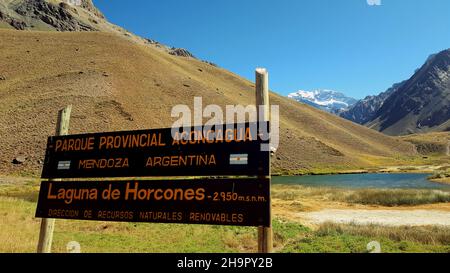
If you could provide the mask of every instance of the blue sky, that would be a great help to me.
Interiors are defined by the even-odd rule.
[[[368,5],[367,0],[173,0],[93,0],[111,22],[117,24],[138,35],[150,38],[171,46],[186,48],[199,58],[214,62],[222,67],[253,81],[255,67],[265,67],[269,70],[271,89],[281,94],[286,95],[297,90],[330,89],[341,91],[350,96],[361,98],[384,91],[394,83],[407,79],[421,66],[429,55],[450,47],[450,0],[382,0],[379,6]]]

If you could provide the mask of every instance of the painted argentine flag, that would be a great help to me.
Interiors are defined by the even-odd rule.
[[[58,164],[58,168],[56,169],[61,170],[69,170],[70,168],[71,161],[59,161]]]
[[[230,165],[248,165],[248,154],[231,154],[230,157]]]

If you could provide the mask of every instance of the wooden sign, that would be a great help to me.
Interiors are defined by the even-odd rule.
[[[102,221],[201,224],[243,226],[258,226],[258,251],[262,253],[272,252],[270,155],[269,151],[262,151],[262,147],[269,147],[269,103],[268,74],[265,69],[256,69],[256,105],[260,107],[258,114],[258,123],[235,124],[185,128],[131,131],[77,135],[68,135],[71,105],[58,112],[56,135],[48,139],[45,161],[43,166],[41,188],[35,217],[42,218],[38,247],[38,253],[51,253],[55,219],[93,220]],[[127,177],[167,177],[167,180],[145,180],[127,179]],[[61,178],[99,178],[99,180],[70,181],[60,182]],[[101,178],[121,177],[123,180],[105,181]],[[186,180],[174,180],[174,177],[186,177]],[[221,179],[222,175],[230,179]],[[245,176],[249,178],[237,178]]]
[[[130,222],[178,223],[245,226],[270,226],[270,179],[222,179],[178,180],[156,180],[94,181],[62,182],[42,181],[37,209],[35,217],[46,218]]]
[[[174,131],[178,132],[173,135],[172,128],[152,130],[118,132],[50,137],[48,141],[45,161],[41,178],[90,178],[113,177],[198,176],[260,176],[269,174],[269,152],[261,152],[261,146],[264,142],[258,135],[258,130],[255,123],[241,124],[216,126],[210,129],[193,127],[188,130],[180,128]]]

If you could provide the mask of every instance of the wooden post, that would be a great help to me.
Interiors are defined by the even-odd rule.
[[[53,236],[54,229],[55,223],[55,219],[42,218],[41,223],[38,246],[37,253],[51,253]],[[72,106],[70,105],[65,108],[59,111],[58,116],[56,127],[56,136],[67,135],[69,130],[70,118]],[[52,180],[56,182],[56,179]]]
[[[268,72],[263,68],[256,68],[256,79],[255,83],[256,89],[256,103],[258,115],[258,122],[263,121],[270,121],[269,91],[269,87]],[[271,213],[271,200],[269,200],[270,204],[270,210],[269,215],[270,223],[270,227],[258,227],[258,253],[271,253],[273,248],[272,218]],[[269,169],[269,181],[271,181],[270,177],[271,173]],[[269,167],[270,165],[270,157],[269,159]],[[263,109],[260,109],[261,105]],[[271,188],[269,185],[269,189]]]

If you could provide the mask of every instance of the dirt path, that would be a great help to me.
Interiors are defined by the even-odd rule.
[[[302,219],[308,221],[313,224],[320,224],[326,222],[345,223],[368,224],[375,224],[391,226],[416,226],[437,225],[450,226],[450,212],[437,210],[374,210],[340,209],[326,209],[314,212],[306,212],[298,213],[297,216]]]

